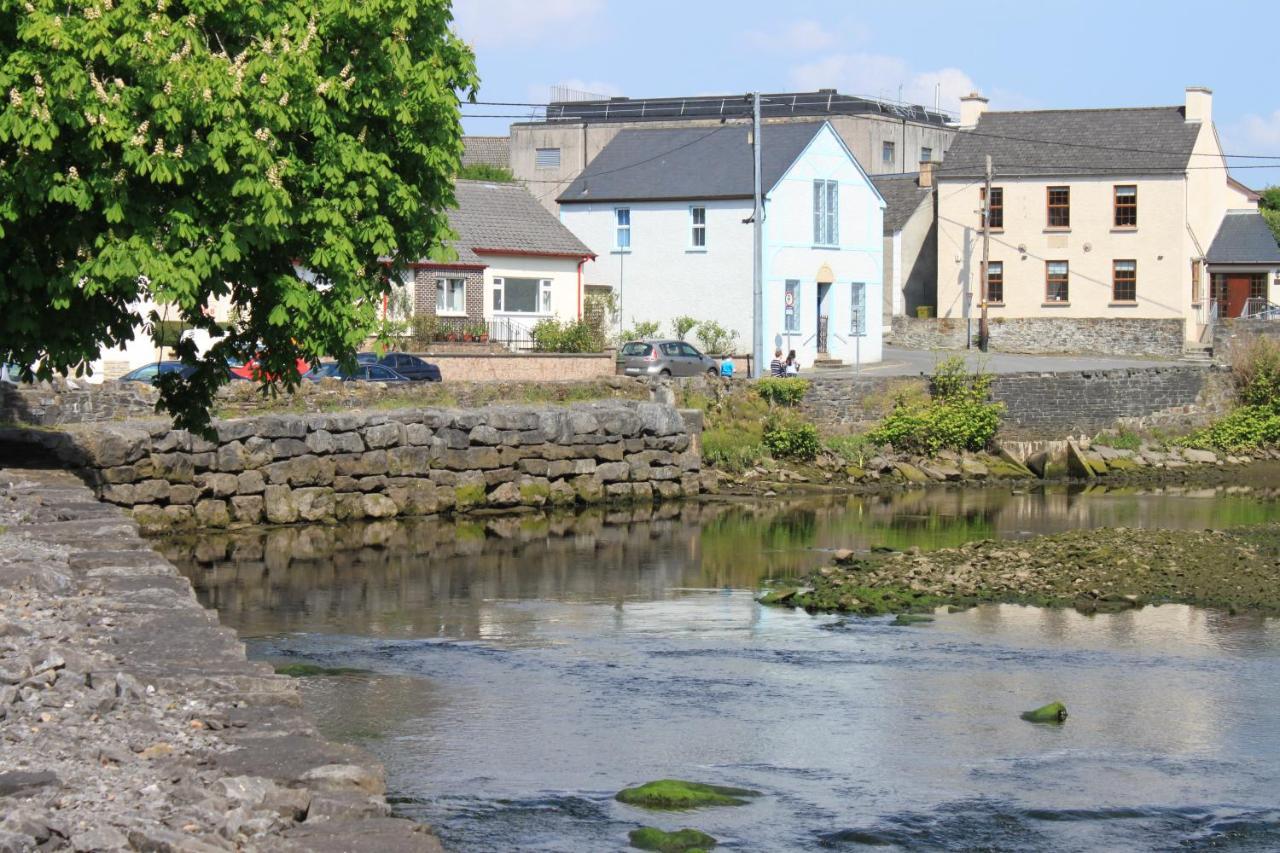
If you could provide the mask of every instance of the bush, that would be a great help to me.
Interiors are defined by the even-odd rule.
[[[1270,338],[1260,337],[1255,339],[1232,360],[1232,376],[1239,402],[1245,406],[1260,406],[1280,410],[1280,341]]]
[[[687,334],[694,329],[698,322],[695,318],[685,315],[675,317],[672,321],[672,327],[675,337],[682,341],[686,339]]]
[[[657,337],[660,331],[661,324],[653,321],[640,321],[635,323],[633,327],[623,330],[621,336],[622,341],[639,340],[648,340]]]
[[[727,471],[740,471],[758,464],[767,454],[759,435],[745,430],[729,428],[712,428],[704,431],[702,438],[702,453],[704,461],[708,464]]]
[[[1268,445],[1280,444],[1280,411],[1271,406],[1241,406],[1206,428],[1179,439],[1176,443],[1186,446],[1230,452],[1249,450]]]
[[[509,169],[489,164],[478,163],[462,166],[458,173],[458,178],[462,179],[486,181],[496,183],[513,183],[515,179],[513,174]]]
[[[419,350],[429,349],[431,343],[441,338],[442,330],[439,319],[433,315],[415,315],[411,318],[409,333],[413,346]]]
[[[932,397],[926,401],[901,394],[895,401],[894,407],[881,426],[867,434],[867,439],[875,444],[888,444],[901,451],[932,454],[943,448],[962,450],[982,450],[988,446],[998,430],[1003,404],[988,402],[991,376],[981,373],[969,373],[962,358],[946,359],[939,364],[931,381]]]
[[[807,380],[796,378],[761,378],[754,386],[758,395],[772,405],[791,407],[797,407],[809,389],[810,384]]]
[[[535,350],[541,352],[576,353],[599,352],[603,349],[603,345],[591,323],[585,320],[569,321],[562,322],[553,318],[548,318],[538,322],[531,331]]]
[[[728,330],[715,321],[705,321],[697,326],[696,334],[702,345],[704,353],[711,355],[731,354],[736,346],[737,332],[732,330]]]
[[[820,445],[817,430],[813,424],[795,417],[782,417],[774,416],[767,419],[762,435],[763,444],[774,457],[810,461],[816,458]]]
[[[876,454],[877,448],[866,435],[851,435],[828,436],[822,442],[824,450],[838,457],[846,463],[861,467],[865,465],[867,459]]]

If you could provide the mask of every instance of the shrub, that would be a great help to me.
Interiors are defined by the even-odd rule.
[[[431,343],[439,339],[442,331],[439,319],[432,315],[416,315],[411,318],[409,333],[414,347],[420,350],[428,349]]]
[[[822,440],[823,449],[835,455],[846,463],[862,467],[868,458],[876,453],[877,446],[865,435],[851,435],[828,436]]]
[[[1118,432],[1111,434],[1102,434],[1094,438],[1094,443],[1116,449],[1127,450],[1137,450],[1142,446],[1143,440],[1141,435],[1121,428]]]
[[[623,330],[621,335],[622,341],[637,340],[647,340],[657,337],[660,331],[661,324],[653,321],[638,321],[631,328]]]
[[[758,433],[732,428],[714,428],[705,430],[702,436],[702,453],[704,461],[708,464],[729,471],[740,471],[758,464],[766,455],[766,450]]]
[[[893,409],[882,424],[866,436],[874,444],[888,444],[901,451],[932,454],[943,448],[962,450],[981,450],[987,447],[999,428],[1003,404],[988,402],[991,377],[983,373],[969,373],[962,358],[942,360],[931,380],[932,399],[923,400],[904,394],[897,398]]]
[[[486,181],[496,183],[512,183],[516,180],[510,169],[489,164],[478,163],[462,166],[459,171],[458,178],[462,179]]]
[[[591,323],[585,320],[567,321],[562,322],[552,317],[538,322],[531,331],[535,350],[541,352],[578,353],[599,352],[603,347]]]
[[[756,392],[765,400],[772,405],[791,407],[797,407],[809,389],[810,384],[807,380],[796,378],[761,378],[755,385]]]
[[[675,317],[672,321],[672,327],[675,337],[682,341],[686,339],[687,334],[697,326],[698,322],[695,318],[685,315]]]
[[[1280,444],[1280,410],[1271,406],[1241,406],[1206,428],[1179,439],[1176,443],[1186,446],[1232,452],[1254,449],[1266,445]]]
[[[763,444],[774,457],[810,461],[816,458],[820,445],[817,430],[813,424],[793,416],[787,417],[773,416],[766,421],[762,435]]]
[[[715,321],[705,321],[698,325],[696,333],[705,353],[714,355],[723,354],[730,354],[736,346],[737,332],[732,330],[728,330]]]
[[[1245,406],[1261,406],[1280,410],[1280,341],[1271,338],[1259,337],[1254,340],[1232,359],[1232,376],[1239,402]]]

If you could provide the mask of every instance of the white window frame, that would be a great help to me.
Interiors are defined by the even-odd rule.
[[[558,147],[540,147],[535,149],[535,168],[548,170],[561,168],[561,149]],[[553,157],[555,162],[550,162]]]
[[[707,208],[702,205],[690,205],[689,210],[689,244],[687,248],[689,252],[707,252],[707,221],[706,216]],[[697,220],[698,211],[702,218],[701,224]],[[697,242],[701,235],[701,245]]]
[[[867,286],[865,282],[851,282],[850,287],[851,291],[850,306],[850,335],[856,337],[867,337]]]
[[[784,281],[783,329],[785,334],[799,334],[801,330],[801,301],[802,285],[801,281],[788,279]],[[786,298],[789,290],[793,301],[790,316],[787,312]]]
[[[886,164],[895,164],[897,160],[896,142],[889,140],[882,140],[882,162]]]
[[[920,157],[920,162],[933,162],[933,148],[930,146],[921,146]]]
[[[466,292],[466,279],[452,276],[437,276],[436,281],[436,316],[447,317],[467,317]],[[461,309],[448,307],[450,290],[461,294]],[[460,285],[455,291],[454,285]]]
[[[813,183],[814,191],[814,238],[813,245],[818,247],[835,248],[839,246],[839,182],[835,180],[815,179]]]
[[[509,314],[529,317],[534,316],[552,316],[552,279],[538,279],[537,308],[532,312],[510,310],[505,307],[505,283],[506,277],[494,277],[492,288],[492,307],[494,314]],[[515,277],[525,279],[524,275]]]
[[[620,253],[628,253],[632,251],[632,228],[631,209],[627,207],[614,208],[613,251]],[[621,238],[625,233],[626,239],[626,245],[622,244]],[[626,220],[624,225],[621,221],[625,213]]]

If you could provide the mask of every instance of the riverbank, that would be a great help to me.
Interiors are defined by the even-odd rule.
[[[822,567],[801,581],[776,585],[762,596],[763,603],[797,607],[816,612],[841,612],[865,615],[888,613],[924,613],[943,606],[965,607],[980,603],[1019,603],[1047,607],[1072,607],[1083,612],[1114,612],[1151,604],[1178,603],[1237,612],[1280,613],[1280,524],[1271,523],[1227,530],[1176,530],[1109,528],[1077,531],[1016,541],[981,541],[925,553],[918,550],[863,556],[840,552],[835,565]]]
[[[150,850],[163,851],[370,849],[397,851],[439,851],[439,843],[419,824],[389,816],[381,767],[361,750],[324,740],[302,709],[295,681],[274,674],[267,664],[247,662],[241,641],[196,601],[189,583],[139,535],[137,525],[119,509],[99,502],[80,480],[60,469],[0,469],[0,849]]]

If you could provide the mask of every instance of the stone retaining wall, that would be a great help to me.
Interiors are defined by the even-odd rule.
[[[1280,320],[1220,319],[1215,322],[1213,334],[1213,347],[1215,360],[1223,364],[1231,364],[1236,355],[1247,349],[1254,340],[1265,337],[1280,343]]]
[[[41,443],[83,470],[104,500],[129,508],[147,531],[194,526],[217,528],[243,524],[313,522],[499,508],[675,498],[701,492],[700,412],[682,413],[669,405],[618,401],[563,407],[495,407],[473,410],[420,409],[391,412],[264,416],[215,422],[217,440],[209,441],[158,421],[85,425],[61,431],[0,430],[0,440]]]
[[[500,381],[580,381],[597,379],[614,375],[616,370],[616,356],[612,353],[591,354],[523,353],[480,354],[476,353],[434,353],[421,356],[440,367],[443,382]]]
[[[1106,318],[993,318],[990,323],[990,347],[996,351],[1018,353],[1084,353],[1095,354],[1181,356],[1184,344],[1184,321],[1180,319]],[[971,333],[976,340],[979,322],[974,318],[971,328],[964,319],[894,317],[885,339],[887,343],[915,349],[964,349]]]

